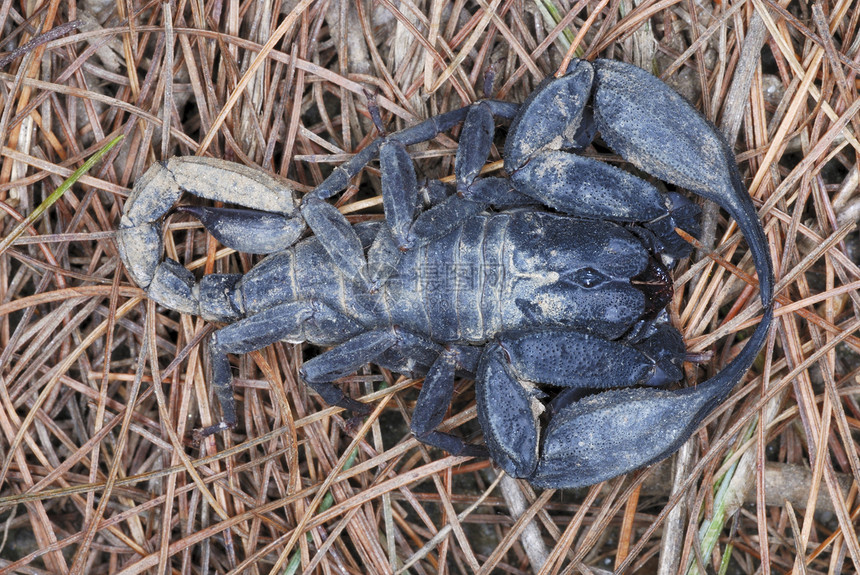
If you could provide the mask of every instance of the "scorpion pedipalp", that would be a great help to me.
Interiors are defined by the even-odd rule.
[[[594,99],[595,120],[602,137],[610,147],[640,169],[665,181],[692,191],[716,203],[734,218],[746,239],[758,273],[761,300],[765,307],[770,305],[773,294],[773,268],[767,248],[768,243],[752,201],[740,176],[732,149],[718,130],[682,97],[660,80],[636,66],[610,60],[598,60],[594,63],[596,85]]]

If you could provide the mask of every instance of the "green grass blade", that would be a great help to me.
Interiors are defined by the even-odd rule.
[[[75,183],[84,175],[108,152],[123,139],[124,135],[119,135],[112,140],[92,156],[78,169],[68,178],[23,220],[17,224],[15,228],[0,242],[0,256],[14,243],[14,241],[23,234],[27,227],[31,225],[49,208]]]

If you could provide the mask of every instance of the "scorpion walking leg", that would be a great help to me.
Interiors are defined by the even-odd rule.
[[[346,339],[361,331],[361,327],[351,319],[318,302],[290,302],[273,307],[238,321],[213,333],[209,341],[209,352],[212,369],[212,385],[221,405],[222,421],[197,432],[198,437],[205,437],[214,433],[231,429],[237,424],[232,386],[232,375],[227,353],[242,354],[257,350],[278,341],[306,341],[308,331],[319,332],[322,325],[329,332],[332,338]],[[353,404],[343,406],[353,408]]]
[[[373,362],[397,371],[409,371],[402,361],[405,358],[435,356],[440,352],[439,346],[423,337],[395,328],[388,327],[361,332],[329,350],[305,363],[300,370],[301,378],[325,399],[328,404],[340,406],[359,413],[367,412],[366,406],[344,395],[340,389],[330,383],[335,380],[353,373],[365,364]]]
[[[452,399],[454,388],[454,380],[459,352],[455,349],[449,349],[440,354],[427,373],[414,410],[411,423],[411,430],[419,441],[444,450],[454,455],[488,457],[488,452],[485,447],[466,443],[463,439],[436,429],[442,422]]]
[[[398,329],[386,328],[361,333],[342,344],[304,364],[300,371],[302,378],[330,404],[344,407],[358,413],[366,413],[366,406],[346,396],[336,387],[329,382],[354,372],[361,366],[372,361],[399,371],[405,371],[401,364],[403,358],[425,357],[436,354],[436,359],[427,374],[414,411],[411,428],[413,432],[420,441],[445,450],[453,454],[486,457],[488,453],[484,447],[467,444],[461,438],[435,430],[441,424],[452,397],[454,377],[460,352],[455,349],[442,351],[438,345],[424,337]]]
[[[337,387],[330,382],[353,373],[362,366],[374,360],[397,343],[398,337],[394,330],[388,328],[367,331],[354,336],[343,343],[303,364],[300,370],[300,377],[330,405],[342,407],[358,414],[365,414],[370,410],[367,406],[347,396]]]
[[[429,140],[462,122],[470,111],[478,107],[489,111],[491,124],[493,115],[511,118],[518,109],[518,105],[496,101],[487,101],[446,113],[396,133],[379,138],[334,171],[322,184],[305,197],[301,210],[306,221],[333,260],[349,277],[360,278],[370,291],[376,290],[384,279],[374,275],[374,270],[393,267],[397,262],[396,251],[386,248],[379,253],[394,254],[383,261],[370,261],[370,268],[357,236],[343,215],[324,200],[345,189],[351,179],[378,153],[381,166],[384,210],[391,233],[390,240],[383,234],[381,240],[392,241],[396,249],[403,250],[426,243],[432,239],[438,237],[486,207],[486,203],[457,196],[449,199],[424,214],[425,218],[420,224],[413,221],[417,205],[418,186],[414,168],[405,146]],[[486,157],[483,147],[488,151],[493,136],[491,130],[488,137],[479,138],[478,152],[472,154],[466,164],[472,166],[476,162],[470,158],[484,156],[474,172],[478,173]],[[428,230],[437,230],[441,221],[447,226],[438,231],[428,234]]]
[[[411,222],[417,202],[417,183],[411,160],[405,150],[405,146],[430,139],[461,122],[466,109],[445,114],[398,133],[399,137],[385,137],[377,139],[357,154],[348,162],[336,168],[324,182],[305,197],[301,208],[304,218],[331,258],[348,277],[362,280],[370,291],[377,288],[381,278],[371,277],[366,258],[357,235],[343,215],[324,200],[345,189],[351,179],[379,153],[382,165],[384,207],[396,243],[403,245],[406,230]],[[373,262],[380,265],[396,265],[396,258],[391,262]]]
[[[510,117],[514,109],[506,104],[490,100],[478,102],[468,107],[455,160],[456,193],[420,215],[411,226],[408,235],[408,246],[415,247],[423,245],[446,234],[464,221],[492,205],[499,207],[512,207],[533,203],[532,199],[515,190],[507,178],[479,178],[480,173],[488,159],[492,147],[496,117]]]

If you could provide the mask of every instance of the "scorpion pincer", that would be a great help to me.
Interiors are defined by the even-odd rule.
[[[213,333],[208,346],[214,388],[221,404],[222,422],[202,431],[205,436],[237,425],[227,353],[247,353],[278,341],[303,342],[332,348],[302,365],[300,376],[330,404],[365,414],[367,406],[344,395],[332,382],[371,362],[400,373],[425,376],[410,425],[417,439],[455,454],[487,455],[506,472],[542,487],[569,488],[590,485],[663,459],[678,449],[739,382],[764,344],[772,318],[773,274],[765,235],[730,148],[713,126],[663,82],[634,66],[615,61],[573,62],[565,76],[544,80],[522,105],[486,99],[375,140],[299,201],[283,181],[260,170],[213,159],[178,157],[153,166],[136,182],[117,231],[120,254],[134,281],[163,306],[228,324]],[[734,218],[746,239],[758,277],[763,317],[739,354],[717,375],[694,387],[668,391],[667,385],[681,380],[686,346],[664,309],[673,295],[668,266],[691,252],[674,228],[698,234],[698,208],[678,193],[668,193],[618,167],[575,153],[589,146],[597,133],[611,149],[648,175],[716,202]],[[247,274],[209,274],[198,280],[178,262],[163,258],[162,222],[184,192],[241,208],[185,207],[223,244],[237,250],[268,255]],[[326,200],[344,189],[367,162],[379,157],[385,221],[353,226]],[[422,195],[407,146],[428,140],[462,123],[452,191],[437,183]],[[451,402],[456,374],[474,377],[478,417],[486,445],[474,445],[438,429]],[[511,121],[503,149],[506,177],[479,177],[490,153],[497,122]]]

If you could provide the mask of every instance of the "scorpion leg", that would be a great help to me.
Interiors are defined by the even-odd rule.
[[[203,437],[235,427],[237,422],[233,394],[231,368],[227,357],[228,353],[242,354],[257,350],[279,341],[306,341],[309,334],[317,334],[324,331],[335,339],[345,339],[358,333],[363,329],[356,322],[319,302],[291,302],[274,306],[222,328],[213,333],[209,341],[209,353],[212,370],[212,385],[220,403],[222,412],[222,421],[198,432],[198,437]],[[341,397],[329,402],[353,410],[365,410],[364,405],[345,397]],[[323,390],[323,396],[335,397],[332,391]]]
[[[399,148],[429,140],[463,121],[467,108],[462,108],[427,120],[416,125],[386,137],[376,139],[345,163],[339,166],[316,188],[305,196],[302,211],[306,221],[327,252],[341,269],[351,277],[360,278],[372,292],[382,280],[378,277],[373,277],[374,270],[391,262],[372,262],[372,269],[368,269],[366,259],[357,236],[343,215],[324,201],[345,189],[349,183],[377,154],[381,154],[381,148],[386,147],[383,162],[392,168],[383,168],[383,175],[390,169],[413,169],[404,167],[405,147],[402,153]],[[403,214],[408,213],[410,222],[417,199],[412,199],[412,208],[385,205],[386,212],[401,233]],[[387,180],[410,180],[410,175],[401,173],[389,173]],[[412,194],[410,190],[402,194],[407,201]],[[391,185],[389,196],[399,194]],[[391,197],[386,201],[384,193],[384,204],[392,204]],[[393,209],[395,214],[389,215]]]
[[[485,447],[466,443],[463,439],[436,429],[443,421],[454,394],[454,379],[460,353],[455,347],[442,352],[426,374],[423,385],[414,409],[411,424],[411,430],[418,440],[424,443],[447,451],[453,455],[465,455],[487,457],[488,453]]]
[[[403,143],[392,135],[385,140],[380,149],[380,158],[386,217],[401,250],[417,247],[444,235],[470,217],[485,209],[491,204],[521,205],[527,201],[522,195],[512,191],[510,185],[503,178],[478,179],[481,170],[488,159],[493,140],[496,117],[510,117],[517,108],[505,103],[490,101],[480,101],[466,108],[460,143],[457,149],[455,163],[456,193],[420,215],[413,224],[413,217],[417,202],[417,183],[413,166]],[[434,123],[434,137],[440,126]]]
[[[408,233],[410,247],[417,247],[443,236],[469,218],[484,210],[490,204],[481,198],[474,198],[473,188],[481,169],[489,157],[494,131],[494,120],[491,107],[486,102],[478,102],[468,107],[455,160],[456,193],[421,214],[412,225]]]
[[[468,194],[469,189],[478,177],[490,154],[495,130],[495,121],[490,106],[483,102],[479,102],[469,107],[462,129],[460,141],[456,154],[455,165],[455,175],[458,194]]]
[[[408,249],[408,231],[412,224],[418,201],[418,185],[416,173],[411,159],[403,144],[394,140],[386,140],[380,147],[381,184],[386,221],[400,250]]]
[[[441,133],[449,130],[464,120],[469,107],[463,107],[434,117],[383,138],[376,139],[346,162],[336,167],[330,175],[316,188],[308,196],[320,199],[327,199],[346,189],[350,180],[354,177],[379,153],[379,149],[384,140],[395,141],[407,146],[431,140]],[[499,106],[512,106],[514,111],[518,106],[507,103],[499,102]]]
[[[330,257],[348,278],[367,283],[366,273],[367,263],[360,239],[354,229],[345,218],[332,204],[312,197],[306,197],[302,206],[302,215]]]
[[[398,341],[398,336],[392,328],[384,328],[367,331],[360,333],[320,355],[303,364],[300,370],[301,378],[320,393],[327,402],[337,404],[338,399],[331,401],[334,397],[330,391],[320,392],[317,386],[328,385],[334,380],[351,374],[364,365],[371,362],[395,345]]]
[[[360,278],[371,292],[385,279],[374,274],[377,269],[396,265],[397,258],[368,262],[357,238],[344,216],[322,201],[345,189],[353,177],[379,153],[382,168],[384,209],[394,240],[400,250],[410,247],[410,229],[417,206],[417,183],[412,165],[404,147],[429,140],[463,122],[471,107],[464,107],[435,117],[395,133],[376,139],[347,162],[337,167],[326,180],[305,197],[302,212],[307,222],[328,253],[341,269],[351,277]],[[512,118],[519,105],[491,100],[485,103],[494,115]],[[481,209],[470,206],[466,208],[460,207],[453,211],[460,216],[459,222]],[[430,241],[419,236],[419,244]],[[390,250],[382,249],[379,253],[388,254]]]
[[[484,210],[491,205],[498,207],[514,207],[533,203],[532,199],[514,189],[507,178],[478,178],[490,154],[495,126],[495,117],[510,117],[515,109],[494,101],[480,101],[468,107],[455,160],[456,193],[420,215],[409,230],[410,243],[414,246],[424,245],[443,236],[468,219]]]
[[[430,355],[438,356],[442,349],[436,344],[423,337],[397,328],[387,327],[362,332],[350,338],[341,338],[342,343],[305,363],[300,370],[301,378],[324,398],[330,405],[337,405],[360,413],[367,412],[366,406],[347,397],[330,382],[353,373],[366,363],[374,363],[403,372],[412,371],[404,363],[404,359]]]

